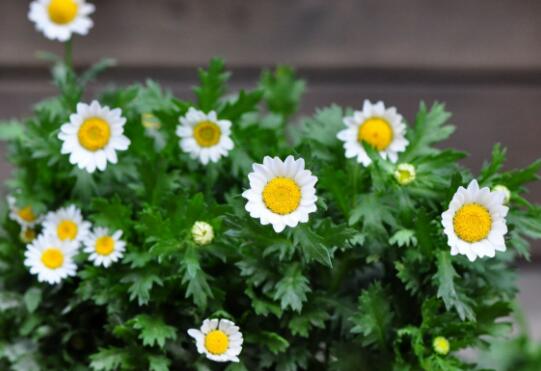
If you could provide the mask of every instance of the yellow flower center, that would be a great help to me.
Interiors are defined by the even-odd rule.
[[[228,349],[229,341],[228,337],[223,331],[219,330],[213,330],[208,333],[205,337],[205,347],[209,353],[216,355],[220,355],[225,353]]]
[[[31,242],[35,239],[36,235],[36,233],[34,229],[30,228],[24,228],[21,232],[20,236],[22,241],[26,243],[30,243]]]
[[[268,209],[277,214],[285,215],[291,213],[297,209],[300,203],[301,197],[301,190],[295,181],[289,178],[283,177],[276,177],[267,183],[263,191],[262,196],[264,202]]]
[[[51,0],[48,7],[48,11],[50,20],[55,23],[60,25],[64,25],[71,22],[76,18],[78,11],[78,5],[76,1],[72,0]]]
[[[50,247],[43,251],[41,258],[42,263],[49,269],[57,269],[63,265],[64,260],[64,256],[63,252],[59,249],[55,247]]]
[[[486,207],[476,203],[467,203],[460,208],[455,214],[453,221],[454,230],[460,239],[471,243],[481,241],[487,237],[492,227],[492,219],[490,213]]]
[[[57,229],[57,234],[59,239],[63,241],[66,240],[73,240],[76,238],[78,231],[78,227],[76,223],[70,220],[63,220],[58,224]]]
[[[441,336],[439,336],[434,339],[433,344],[434,350],[438,353],[442,355],[446,355],[448,354],[450,349],[450,345],[449,341],[445,338]]]
[[[115,242],[113,238],[109,236],[102,236],[96,240],[95,249],[96,253],[103,256],[107,256],[111,254],[114,250]]]
[[[36,217],[33,211],[31,206],[25,206],[27,207],[22,208],[17,211],[17,215],[24,221],[27,222],[32,222],[36,220]]]
[[[210,121],[200,121],[194,128],[193,134],[195,139],[199,146],[204,147],[211,147],[215,145],[219,142],[221,135],[221,130],[219,126],[215,123]]]
[[[358,132],[358,141],[361,142],[363,141],[371,145],[380,151],[386,149],[390,144],[393,138],[393,133],[391,125],[385,120],[377,117],[373,117],[368,119],[362,123],[359,127]]]
[[[86,149],[90,151],[96,151],[103,148],[107,145],[109,141],[111,136],[111,132],[109,124],[104,120],[100,118],[95,117],[85,120],[79,129],[78,134],[79,143]]]

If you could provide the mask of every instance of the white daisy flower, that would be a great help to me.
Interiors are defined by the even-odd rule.
[[[345,155],[348,159],[356,157],[358,162],[366,166],[371,165],[371,160],[363,147],[362,142],[366,142],[375,148],[383,159],[387,159],[395,164],[398,159],[398,153],[404,151],[410,142],[405,138],[406,126],[401,115],[397,111],[395,107],[390,107],[386,109],[382,101],[372,104],[369,100],[365,100],[363,106],[363,110],[354,112],[353,116],[344,117],[343,122],[348,127],[337,134],[337,138],[344,142]]]
[[[93,22],[89,16],[95,9],[94,5],[88,3],[84,0],[35,0],[30,5],[30,9],[28,15],[29,19],[34,23],[37,30],[41,32],[49,39],[64,42],[70,40],[73,34],[86,35],[93,25]]]
[[[203,246],[208,244],[212,242],[214,238],[214,232],[213,227],[209,224],[205,222],[201,221],[196,221],[193,226],[191,230],[193,240],[199,245]]]
[[[207,114],[191,107],[185,116],[179,119],[180,123],[176,131],[177,136],[181,138],[180,142],[180,146],[183,151],[190,154],[192,158],[197,159],[205,166],[209,161],[216,162],[222,157],[227,156],[229,151],[234,148],[234,144],[230,137],[231,133],[231,122],[227,120],[218,120],[216,112],[212,111]]]
[[[116,262],[123,257],[125,250],[126,242],[120,239],[122,235],[122,231],[118,230],[111,234],[109,232],[107,228],[100,227],[96,227],[93,232],[88,235],[83,242],[85,245],[84,252],[90,254],[89,259],[93,262],[95,266],[100,266],[109,267],[112,263]]]
[[[130,144],[130,140],[123,135],[126,118],[122,117],[122,111],[119,109],[111,109],[106,106],[101,106],[98,101],[94,101],[89,105],[80,102],[77,106],[77,112],[70,116],[70,122],[61,126],[58,138],[63,141],[61,152],[63,154],[70,154],[69,160],[71,164],[76,164],[80,169],[84,169],[91,174],[97,169],[101,171],[105,170],[108,162],[115,164],[118,160],[116,151],[122,151],[127,150]]]
[[[442,223],[447,236],[452,255],[462,254],[467,256],[470,261],[474,261],[478,257],[494,257],[496,251],[506,251],[504,236],[507,232],[506,220],[505,218],[508,212],[508,207],[504,206],[504,194],[500,192],[492,192],[486,186],[480,189],[476,180],[472,180],[467,188],[459,187],[452,199],[447,210],[442,215]]]
[[[90,230],[91,224],[83,219],[81,211],[73,205],[59,209],[54,212],[49,212],[45,217],[43,224],[44,234],[53,236],[61,241],[72,241],[76,247],[86,238]]]
[[[290,155],[283,161],[277,157],[273,158],[266,156],[261,164],[253,164],[253,171],[248,176],[251,187],[241,195],[248,200],[245,208],[253,218],[259,218],[262,225],[272,224],[274,230],[278,233],[282,232],[286,226],[294,227],[301,223],[306,223],[309,218],[309,214],[316,211],[316,196],[315,185],[318,179],[309,170],[305,170],[305,164],[302,158],[296,160]]]
[[[67,241],[61,241],[53,235],[46,235],[42,234],[35,239],[31,244],[27,246],[24,264],[30,268],[30,273],[36,275],[39,282],[46,282],[50,284],[56,284],[67,277],[75,275],[77,267],[72,258],[76,252],[71,242]]]
[[[17,222],[21,227],[26,228],[31,228],[40,222],[41,218],[38,217],[30,205],[25,206],[21,207],[17,207],[16,199],[12,196],[7,196],[7,200],[10,212],[9,213],[9,218]]]
[[[195,339],[197,350],[199,354],[204,354],[208,359],[219,362],[240,362],[238,357],[242,350],[243,338],[242,334],[237,326],[231,321],[224,319],[205,319],[200,329],[189,329],[188,334]]]

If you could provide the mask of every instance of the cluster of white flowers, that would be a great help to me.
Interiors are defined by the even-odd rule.
[[[26,206],[22,208],[17,207],[15,197],[8,195],[8,201],[11,219],[19,223],[22,229],[21,235],[23,242],[28,243],[24,263],[29,269],[32,274],[37,275],[38,281],[53,284],[57,284],[67,277],[75,275],[77,268],[74,259],[84,245],[83,251],[88,254],[90,260],[97,266],[109,267],[113,263],[119,260],[124,254],[126,243],[120,239],[122,231],[109,232],[107,228],[97,227],[92,231],[91,223],[84,220],[81,211],[73,205],[49,212],[43,218],[35,215],[31,206]],[[37,238],[35,232],[38,227],[42,229],[41,233]]]
[[[43,218],[36,215],[31,206],[17,207],[14,197],[9,197],[10,217],[22,226],[21,239],[30,243],[25,254],[25,263],[38,280],[54,284],[76,273],[74,258],[82,245],[94,265],[108,267],[123,256],[126,244],[121,238],[122,231],[111,232],[102,226],[91,229],[90,223],[84,220],[80,210],[72,205],[49,213]],[[262,225],[271,225],[277,233],[307,222],[310,214],[315,212],[317,199],[315,186],[318,179],[305,166],[304,159],[290,156],[283,160],[266,156],[261,164],[255,163],[248,177],[250,187],[242,195],[247,201],[245,207],[251,217],[259,219]],[[479,257],[493,257],[497,251],[505,251],[506,218],[511,191],[499,184],[491,192],[489,188],[480,188],[476,180],[472,180],[466,189],[460,186],[442,217],[442,222],[452,255],[462,254],[472,261]],[[97,170],[104,171],[109,163],[118,162],[117,151],[127,151],[131,142],[124,134],[125,119],[120,109],[112,109],[94,101],[90,105],[80,102],[68,122],[61,126],[58,138],[63,142],[61,152],[69,155],[69,162],[90,173]],[[385,160],[395,164],[410,142],[406,138],[406,124],[394,106],[386,108],[383,102],[372,103],[366,99],[362,109],[343,119],[346,128],[338,133],[336,138],[344,142],[345,157],[354,158],[362,166],[368,166],[373,162],[364,147],[367,143]],[[232,122],[222,119],[213,111],[206,113],[192,107],[180,120],[176,132],[181,150],[204,165],[227,156],[235,146],[231,138]],[[34,0],[30,6],[29,18],[50,40],[69,41],[74,34],[86,35],[94,24],[89,16],[96,9],[84,0]],[[242,333],[234,323],[226,319],[205,319],[200,329],[189,329],[188,334],[195,339],[197,351],[212,360],[220,362],[238,362],[243,342]],[[212,225],[198,220],[191,229],[193,242],[201,246],[210,244],[215,239]],[[416,181],[415,164],[403,163],[396,166],[393,174],[399,185],[406,186]],[[150,135],[159,139],[159,120],[147,114],[142,120]],[[441,354],[447,354],[451,345],[445,338],[439,337],[434,340],[434,349]],[[35,238],[35,229],[43,219],[42,234]]]

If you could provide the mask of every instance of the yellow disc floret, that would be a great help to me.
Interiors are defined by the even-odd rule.
[[[109,142],[111,136],[111,132],[109,124],[104,120],[100,118],[94,117],[85,120],[78,130],[78,139],[81,146],[90,151],[96,151],[101,149],[105,147]]]
[[[381,118],[376,117],[372,117],[363,122],[359,127],[358,132],[358,141],[360,142],[364,141],[374,147],[380,151],[385,150],[389,146],[392,141],[393,137],[393,131],[391,125],[385,120]]]
[[[115,242],[113,238],[109,236],[102,236],[97,239],[95,245],[95,249],[96,253],[103,256],[107,256],[111,254],[114,250],[115,244]]]
[[[300,203],[301,197],[301,190],[295,181],[290,178],[282,177],[276,177],[267,183],[262,193],[263,200],[268,209],[277,214],[283,215],[291,213],[297,209]]]
[[[27,206],[23,208],[22,208],[17,211],[17,214],[23,221],[28,222],[32,222],[36,220],[36,217],[31,206]]]
[[[439,336],[434,339],[433,344],[433,348],[435,352],[442,355],[446,355],[449,353],[450,349],[450,343],[445,337]]]
[[[223,331],[219,330],[213,330],[208,333],[205,337],[205,347],[209,353],[216,355],[220,355],[225,353],[228,349],[229,341],[228,337]]]
[[[51,247],[44,250],[41,257],[42,262],[47,268],[52,269],[56,269],[60,268],[63,264],[64,260],[64,256],[63,252],[59,249],[55,247]]]
[[[64,25],[69,23],[73,21],[76,17],[78,12],[78,3],[74,0],[51,0],[48,7],[48,12],[50,20],[55,23],[60,25]]]
[[[62,220],[59,224],[58,222],[57,231],[57,235],[59,239],[63,241],[66,240],[73,240],[76,238],[78,231],[78,227],[76,223],[70,220]]]
[[[480,241],[486,238],[490,232],[492,225],[492,219],[489,210],[485,207],[477,203],[466,203],[454,214],[453,222],[454,230],[458,237],[464,241],[471,243]]]
[[[193,130],[193,134],[194,138],[200,147],[211,147],[216,145],[220,140],[221,134],[221,130],[219,126],[215,123],[211,121],[202,121],[196,124]]]

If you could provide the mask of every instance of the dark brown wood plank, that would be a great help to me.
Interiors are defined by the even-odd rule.
[[[234,65],[251,65],[285,63],[306,66],[356,66],[448,68],[541,68],[541,21],[541,2],[534,0],[457,0],[453,1],[417,0],[402,1],[378,0],[255,0],[251,1],[233,0],[210,1],[192,0],[114,0],[94,0],[98,10],[94,17],[96,25],[88,37],[76,39],[76,60],[85,64],[104,56],[118,58],[123,65],[174,66],[198,65],[217,55],[225,57]],[[4,0],[0,2],[0,65],[35,64],[34,54],[36,50],[62,50],[58,44],[49,42],[33,30],[33,26],[26,18],[28,1]]]

